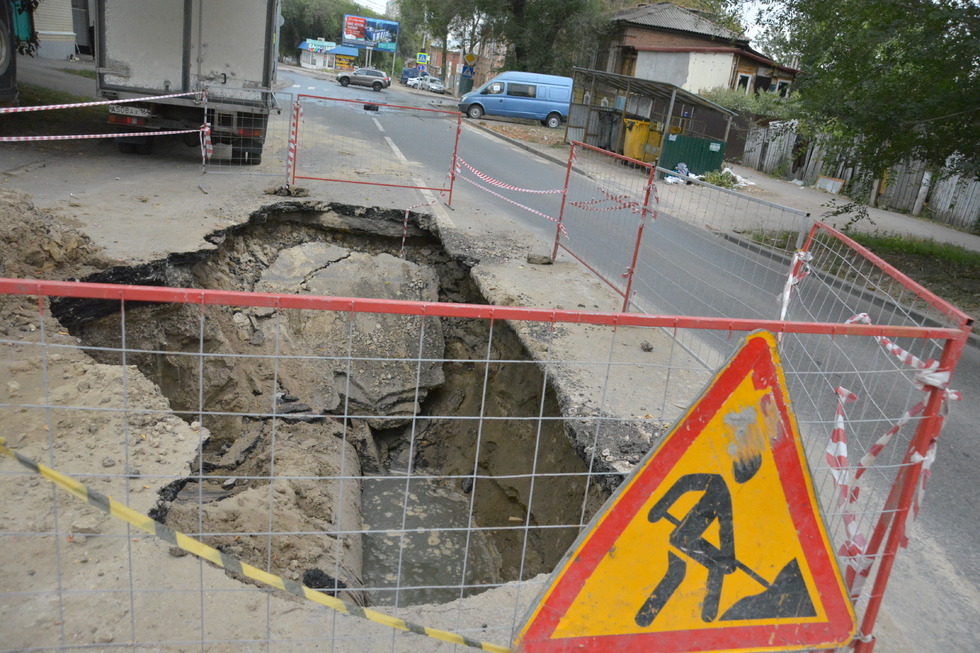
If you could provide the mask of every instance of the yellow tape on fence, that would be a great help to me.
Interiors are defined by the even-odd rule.
[[[150,518],[94,490],[88,488],[78,481],[53,469],[37,463],[7,448],[5,438],[0,437],[0,453],[16,460],[21,464],[81,500],[129,524],[222,568],[275,588],[349,615],[366,619],[385,626],[446,642],[498,653],[509,653],[511,648],[471,639],[456,633],[426,627],[340,600],[296,582],[264,571],[239,560]]]

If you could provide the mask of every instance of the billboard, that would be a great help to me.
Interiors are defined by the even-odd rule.
[[[344,15],[342,45],[360,48],[369,48],[390,52],[395,52],[398,34],[399,22],[393,21],[349,15]]]

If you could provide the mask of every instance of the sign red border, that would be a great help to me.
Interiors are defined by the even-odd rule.
[[[795,650],[838,646],[851,641],[856,627],[854,614],[814,500],[808,468],[798,441],[799,436],[785,390],[785,382],[771,333],[750,334],[745,344],[717,376],[665,440],[639,464],[634,475],[610,500],[611,512],[598,516],[589,530],[570,550],[578,554],[564,561],[517,644],[517,650],[538,653],[590,650],[649,652],[656,649],[677,652],[714,651],[762,651]],[[739,384],[751,374],[757,389],[772,388],[784,434],[791,435],[770,441],[779,474],[780,483],[809,568],[827,618],[824,622],[794,623],[768,623],[758,625],[550,639],[557,626],[592,573],[642,507]]]

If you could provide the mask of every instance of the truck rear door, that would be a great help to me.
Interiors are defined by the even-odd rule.
[[[191,79],[209,88],[209,97],[216,99],[235,99],[262,103],[263,94],[257,91],[270,89],[273,73],[274,57],[277,46],[273,41],[275,31],[273,27],[276,16],[276,2],[267,0],[192,0],[190,49],[193,54]]]
[[[153,94],[176,93],[192,90],[188,74],[190,53],[184,46],[188,39],[185,28],[187,16],[187,3],[183,0],[156,0],[152,2],[134,2],[130,0],[99,0],[99,66],[102,77],[100,85],[102,89],[132,92],[136,94]]]
[[[276,0],[159,0],[135,2],[131,0],[99,0],[101,89],[146,94],[178,93],[208,87],[210,98],[263,103],[263,95],[258,89],[269,89],[274,72]]]

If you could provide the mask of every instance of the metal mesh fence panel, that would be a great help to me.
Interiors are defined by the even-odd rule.
[[[303,108],[297,133],[296,162],[290,181],[301,180],[365,184],[450,192],[452,184],[452,171],[461,120],[459,112],[417,108],[371,102],[367,100],[350,100],[300,95],[296,98]],[[408,121],[417,121],[418,129],[426,134],[428,150],[446,152],[446,174],[438,176],[412,164],[386,134],[384,126],[398,124],[402,129]]]
[[[7,624],[4,650],[68,650],[78,647],[252,647],[295,651],[323,641],[370,650],[410,650],[422,641],[288,596],[303,593],[299,583],[345,601],[346,611],[359,615],[370,605],[402,619],[505,647],[542,582],[609,493],[679,417],[714,373],[680,343],[712,333],[729,345],[714,354],[722,360],[752,328],[782,332],[781,354],[813,481],[841,566],[876,580],[883,560],[895,554],[894,528],[902,525],[916,495],[917,480],[940,424],[945,382],[965,335],[963,316],[893,275],[833,231],[820,227],[808,241],[808,266],[797,273],[787,322],[579,312],[406,301],[4,280],[0,285],[13,320],[2,340],[8,384],[0,412],[6,444],[30,464],[45,464],[214,549],[208,563],[184,555],[183,542],[150,523],[156,538],[101,513],[91,493],[87,504],[56,490],[6,457],[0,463],[0,483],[9,502],[0,530],[8,570],[0,587],[0,610]],[[274,575],[282,592],[258,592],[245,564]],[[871,582],[860,592],[856,573],[849,575],[860,618],[872,610]],[[843,483],[854,489],[860,466],[860,498],[841,502]],[[840,386],[857,396],[841,412]],[[895,426],[901,425],[875,456],[868,457]],[[840,457],[840,428],[850,449]],[[423,648],[451,646],[429,639]]]
[[[248,115],[232,111],[208,109],[208,121],[212,126],[212,142],[213,152],[205,167],[206,174],[230,174],[263,177],[278,177],[285,182],[290,120],[290,109],[296,97],[291,93],[281,92],[273,94],[272,108],[265,122],[261,117]]]
[[[645,223],[656,214],[651,202],[653,166],[580,143],[573,143],[569,158],[569,171],[561,216],[561,227],[556,236],[556,252],[560,246],[581,261],[622,296],[628,298],[640,248]]]

